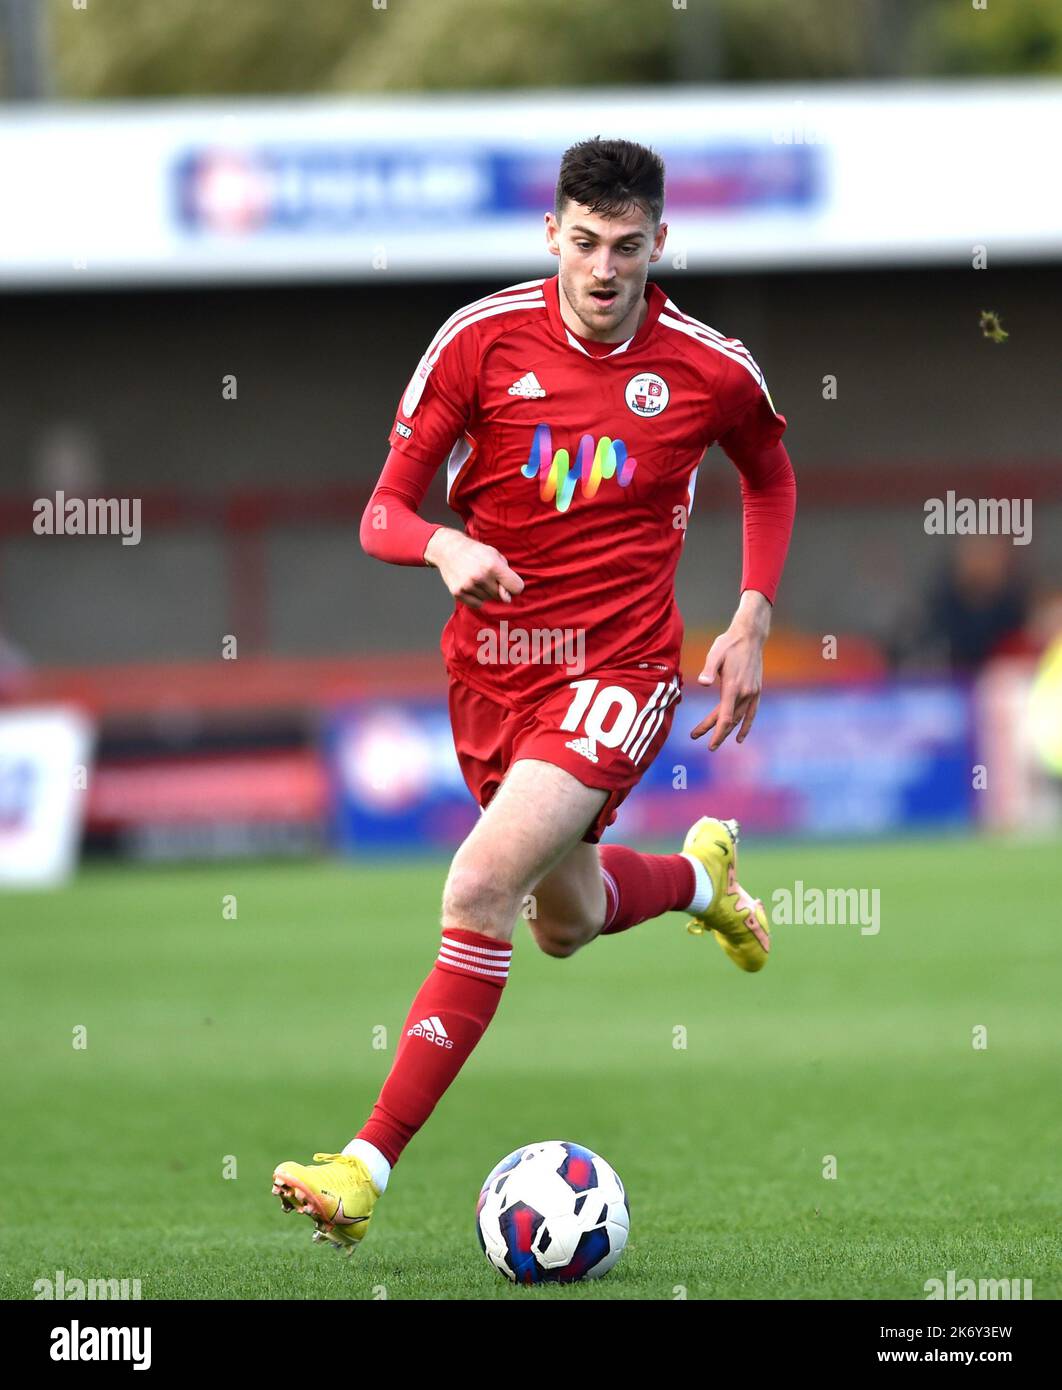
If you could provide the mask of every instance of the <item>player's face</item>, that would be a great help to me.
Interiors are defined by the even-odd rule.
[[[546,213],[549,249],[560,257],[559,282],[562,295],[581,324],[575,329],[586,337],[622,340],[638,329],[649,264],[661,255],[667,230],[666,222],[656,229],[647,214],[637,207],[623,218],[603,218],[569,202],[563,211],[559,225],[552,213]]]

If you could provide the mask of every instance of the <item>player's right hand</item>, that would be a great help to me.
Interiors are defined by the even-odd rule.
[[[432,534],[424,551],[424,561],[438,569],[450,593],[459,601],[476,610],[486,602],[498,599],[507,603],[524,589],[524,582],[508,565],[504,557],[496,549],[444,526]]]

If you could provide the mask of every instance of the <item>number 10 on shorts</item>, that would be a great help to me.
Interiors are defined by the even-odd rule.
[[[594,743],[609,748],[621,747],[633,763],[638,763],[663,722],[667,709],[678,698],[679,688],[677,679],[673,677],[669,683],[659,682],[646,702],[640,706],[634,694],[624,686],[614,685],[601,686],[600,679],[584,679],[569,683],[575,694],[560,726],[561,731],[574,732],[581,728]]]

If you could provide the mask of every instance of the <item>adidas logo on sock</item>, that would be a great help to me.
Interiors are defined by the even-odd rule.
[[[422,1036],[428,1041],[444,1048],[452,1049],[454,1044],[448,1036],[444,1027],[438,1016],[433,1015],[429,1018],[422,1020],[407,1031],[407,1036]]]
[[[541,386],[533,372],[529,372],[511,385],[508,389],[508,394],[528,398],[543,398],[547,393]]]
[[[594,740],[585,736],[568,741],[565,746],[583,756],[593,763],[600,762],[596,753],[596,744]]]

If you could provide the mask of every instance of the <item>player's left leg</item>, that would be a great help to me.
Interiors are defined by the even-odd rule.
[[[573,848],[559,865],[546,875],[531,893],[524,914],[537,945],[548,955],[565,958],[599,935],[616,933],[675,910],[689,914],[706,909],[712,899],[711,883],[698,860],[688,854],[644,854],[621,845],[583,842]]]
[[[747,894],[736,879],[738,823],[703,817],[690,829],[680,855],[643,854],[624,845],[580,843],[535,887],[524,913],[538,947],[551,956],[567,957],[599,935],[615,934],[674,910],[692,917],[688,929],[695,934],[710,932],[730,959],[747,973],[763,969],[769,950],[769,929],[762,903]]]
[[[674,911],[687,913],[692,934],[711,933],[729,958],[744,971],[759,971],[767,962],[770,930],[762,904],[743,890],[736,878],[738,823],[704,816],[691,828],[679,854],[647,854],[613,843],[596,848],[598,840],[664,745],[671,725],[679,687],[637,671],[574,684],[576,693],[562,687],[536,710],[534,720],[519,732],[517,756],[535,758],[566,770],[575,780],[604,789],[607,797],[583,838],[534,887],[526,915],[538,946],[550,955],[567,957],[598,935],[615,934]]]
[[[557,957],[567,957],[598,935],[605,921],[607,905],[598,845],[582,842],[572,848],[562,861],[541,880],[525,902],[523,913],[535,942],[544,953]]]
[[[557,688],[535,711],[516,739],[516,756],[537,758],[566,770],[575,780],[603,790],[605,801],[583,837],[533,888],[526,916],[538,946],[548,954],[566,957],[603,932],[616,932],[673,910],[694,911],[707,907],[710,891],[708,879],[696,855],[646,855],[618,845],[596,847],[605,828],[615,820],[617,809],[656,757],[669,732],[680,689],[679,677],[652,669],[611,670]]]

